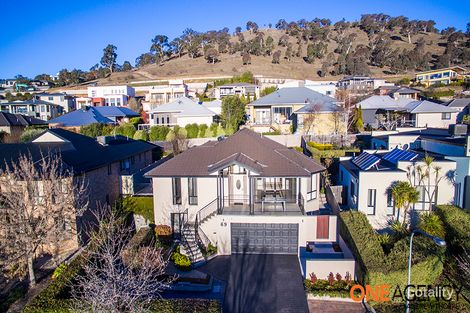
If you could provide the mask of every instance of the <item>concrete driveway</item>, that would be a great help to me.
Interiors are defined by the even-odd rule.
[[[225,313],[248,313],[255,312],[260,313],[264,312],[274,313],[278,312],[287,313],[305,313],[309,312],[307,301],[303,286],[303,281],[297,256],[293,255],[259,255],[251,254],[241,255],[221,256],[217,257],[198,269],[203,272],[209,273],[219,279],[227,282],[224,298],[223,308]]]

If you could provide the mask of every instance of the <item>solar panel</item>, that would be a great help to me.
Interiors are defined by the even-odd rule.
[[[418,155],[419,154],[409,151],[403,150],[398,148],[394,148],[394,149],[385,155],[384,154],[383,159],[393,163],[395,164],[399,161],[411,161],[415,159]]]
[[[363,152],[358,156],[353,159],[352,162],[362,170],[367,170],[378,163],[380,160],[380,158],[374,155],[370,154],[366,152]]]

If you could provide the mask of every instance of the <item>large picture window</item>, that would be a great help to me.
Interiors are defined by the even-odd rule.
[[[197,187],[197,178],[191,177],[189,178],[188,179],[188,185],[189,205],[196,205],[198,204]]]
[[[183,203],[182,202],[181,191],[181,178],[172,178],[172,187],[173,203],[174,205]]]

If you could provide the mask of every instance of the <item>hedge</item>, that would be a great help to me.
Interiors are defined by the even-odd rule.
[[[470,212],[466,210],[450,205],[441,205],[436,207],[436,212],[441,218],[444,224],[446,231],[446,240],[452,248],[460,250],[460,247],[465,249],[470,252]]]
[[[67,308],[70,301],[66,299],[70,297],[70,284],[77,275],[79,275],[82,268],[87,259],[85,252],[78,256],[62,269],[60,275],[56,275],[54,279],[52,279],[49,285],[44,289],[26,305],[23,311],[24,313],[37,312],[68,312]]]
[[[218,313],[222,312],[220,303],[216,300],[200,299],[159,299],[151,303],[146,311],[148,313],[214,313]],[[73,304],[71,300],[57,300],[50,302],[50,306],[44,307],[31,307],[29,306],[23,310],[23,312],[30,313],[70,313],[74,311],[70,309]]]
[[[340,232],[341,236],[348,244],[356,258],[358,265],[357,274],[360,282],[373,284],[388,283],[391,285],[401,285],[406,284],[406,279],[409,243],[409,237],[398,240],[388,254],[385,253],[379,241],[379,236],[373,229],[367,219],[366,215],[360,212],[354,211],[340,212],[339,218]],[[444,249],[436,246],[426,238],[422,236],[416,236],[413,241],[413,278],[423,283],[434,283],[442,272],[443,267],[442,262]]]
[[[320,150],[307,144],[307,148],[310,153],[311,153],[312,157],[318,160],[322,158],[337,158],[345,156],[347,152],[359,152],[359,149],[355,148],[345,149],[338,149],[324,150]]]
[[[331,150],[333,149],[333,145],[331,144],[325,144],[319,143],[312,141],[311,141],[307,143],[308,145],[309,146],[319,150]]]

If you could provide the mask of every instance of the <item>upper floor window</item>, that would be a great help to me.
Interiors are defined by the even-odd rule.
[[[313,200],[317,198],[317,176],[316,174],[312,174],[307,180],[307,200]]]
[[[172,178],[172,193],[173,203],[174,205],[183,203],[182,202],[181,191],[181,178],[177,177],[178,178]]]
[[[376,198],[376,189],[368,189],[368,195],[367,202],[368,210],[367,214],[373,215],[375,214]]]
[[[451,118],[451,113],[449,112],[445,112],[443,113],[442,114],[442,118],[440,119],[445,120],[450,120]]]
[[[189,204],[192,205],[197,205],[198,203],[197,184],[197,178],[193,177],[189,177],[188,180],[188,192]]]
[[[130,168],[130,164],[129,159],[124,159],[126,160],[121,160],[120,163],[120,167],[121,171],[126,170]]]
[[[387,215],[394,215],[394,201],[393,197],[392,188],[388,188],[386,192],[387,200]]]

